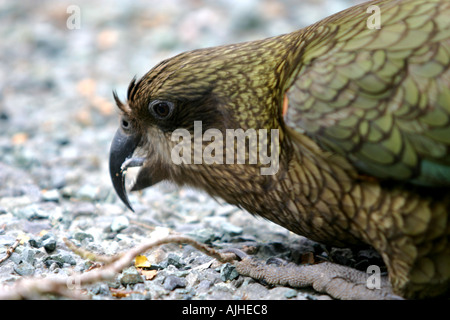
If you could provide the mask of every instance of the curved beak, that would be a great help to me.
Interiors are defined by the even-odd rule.
[[[144,162],[144,158],[132,158],[133,153],[140,141],[140,137],[133,135],[129,135],[125,133],[119,127],[114,137],[110,149],[109,167],[111,180],[114,188],[117,194],[122,201],[130,210],[134,211],[129,201],[125,186],[125,177],[127,168],[131,167],[142,166]]]

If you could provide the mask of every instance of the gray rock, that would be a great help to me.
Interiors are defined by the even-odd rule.
[[[13,210],[14,216],[15,214],[18,218],[27,219],[25,220],[45,219],[49,217],[48,212],[42,210],[39,206],[35,204],[31,204],[31,205]]]
[[[48,253],[53,252],[56,248],[57,243],[55,239],[53,237],[49,237],[47,238],[42,240],[42,245],[46,251]]]
[[[186,287],[186,280],[183,278],[172,275],[170,275],[166,277],[164,281],[164,288],[167,290],[171,291],[175,289],[176,288],[182,288]]]
[[[35,260],[35,254],[36,254],[35,250],[27,247],[25,247],[22,252],[21,254],[22,258],[22,261],[29,263],[33,265]]]
[[[167,265],[172,265],[176,267],[178,269],[183,268],[185,264],[181,261],[180,255],[179,257],[178,255],[173,253],[169,253],[167,259]]]
[[[209,280],[205,279],[205,280],[200,281],[199,285],[197,286],[197,290],[202,291],[206,291],[210,289],[213,285],[213,282]]]
[[[83,200],[90,201],[96,200],[98,197],[99,189],[97,186],[89,185],[84,185],[75,193],[76,198]]]
[[[73,237],[78,241],[81,242],[85,241],[90,242],[94,241],[94,236],[88,233],[82,232],[76,232]]]
[[[17,252],[13,252],[10,256],[9,259],[15,263],[15,264],[19,264],[22,260],[22,256],[18,253]]]
[[[121,284],[125,286],[129,285],[133,285],[137,283],[142,283],[144,282],[142,277],[136,269],[135,267],[130,267],[126,269],[125,269],[119,277],[119,280]]]
[[[114,219],[110,227],[112,232],[119,232],[128,227],[129,225],[129,221],[127,217],[125,216],[121,216],[114,218]]]
[[[47,257],[43,260],[46,267],[49,268],[54,264],[55,264],[60,268],[62,268],[63,267],[65,262],[61,255],[52,255],[54,256],[49,256]]]
[[[35,239],[31,238],[28,242],[31,247],[36,248],[41,248],[42,246],[42,240],[40,239]]]
[[[63,253],[60,255],[63,262],[69,264],[73,266],[74,265],[76,265],[76,261],[74,257],[71,254],[67,253]]]
[[[284,296],[288,299],[294,298],[297,297],[298,291],[294,289],[291,289],[287,291],[284,294]]]
[[[60,194],[58,190],[54,189],[50,190],[48,190],[44,192],[42,192],[42,199],[43,201],[52,202],[59,202],[60,198]]]
[[[241,227],[234,225],[228,222],[225,222],[221,224],[221,227],[224,232],[227,233],[232,236],[238,235],[242,234],[243,230]]]
[[[15,266],[14,267],[14,271],[20,275],[23,276],[30,276],[34,274],[35,270],[35,269],[32,264],[29,263],[25,261],[22,261],[22,262]]]
[[[91,294],[96,295],[101,295],[110,296],[111,294],[110,290],[107,284],[105,283],[97,283],[95,284],[94,284],[88,289]]]
[[[207,244],[211,244],[217,237],[217,236],[213,229],[209,228],[204,228],[200,229],[194,230],[188,233],[188,235],[192,237],[196,240],[203,243]]]
[[[236,267],[229,263],[224,263],[220,268],[220,276],[221,280],[225,282],[231,280],[229,281],[236,279],[239,275],[239,274],[236,269]]]

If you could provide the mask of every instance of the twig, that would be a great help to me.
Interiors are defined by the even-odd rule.
[[[6,289],[0,287],[0,300],[7,299],[29,299],[35,298],[39,294],[51,293],[69,297],[75,299],[86,298],[79,291],[81,286],[104,280],[108,280],[114,277],[118,273],[132,263],[133,259],[137,256],[155,247],[170,243],[181,244],[188,244],[223,263],[232,261],[236,258],[234,253],[221,253],[216,250],[185,236],[177,235],[175,236],[168,236],[158,240],[147,242],[128,251],[111,257],[107,257],[90,253],[85,250],[78,248],[68,240],[64,239],[69,248],[82,255],[105,263],[105,266],[82,274],[78,274],[67,277],[50,277],[43,279],[25,279]]]
[[[153,231],[155,230],[155,227],[146,223],[138,221],[139,220],[130,219],[129,222],[133,224],[141,227],[148,230]]]
[[[0,264],[7,260],[12,254],[20,243],[21,241],[21,239],[19,238],[17,238],[12,246],[7,249],[6,254],[1,260],[0,258]]]

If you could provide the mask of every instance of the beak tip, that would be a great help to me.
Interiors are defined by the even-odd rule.
[[[109,165],[110,175],[114,189],[116,193],[123,203],[133,212],[135,212],[131,205],[128,198],[125,186],[125,172],[121,168],[123,163],[133,152],[136,146],[136,141],[134,136],[130,136],[126,135],[119,129],[116,133],[111,146],[110,153],[110,159]]]
[[[133,212],[134,214],[135,210],[132,208],[131,204],[127,204],[127,208]]]

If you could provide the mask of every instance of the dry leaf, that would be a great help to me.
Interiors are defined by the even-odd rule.
[[[151,280],[156,276],[157,272],[157,270],[145,270],[141,269],[140,272],[140,274],[144,276],[146,280]]]
[[[110,289],[111,293],[113,297],[122,298],[129,296],[130,292],[122,290],[111,288]]]
[[[138,268],[147,268],[151,267],[151,263],[148,261],[147,257],[143,255],[140,255],[135,258],[135,267]]]

